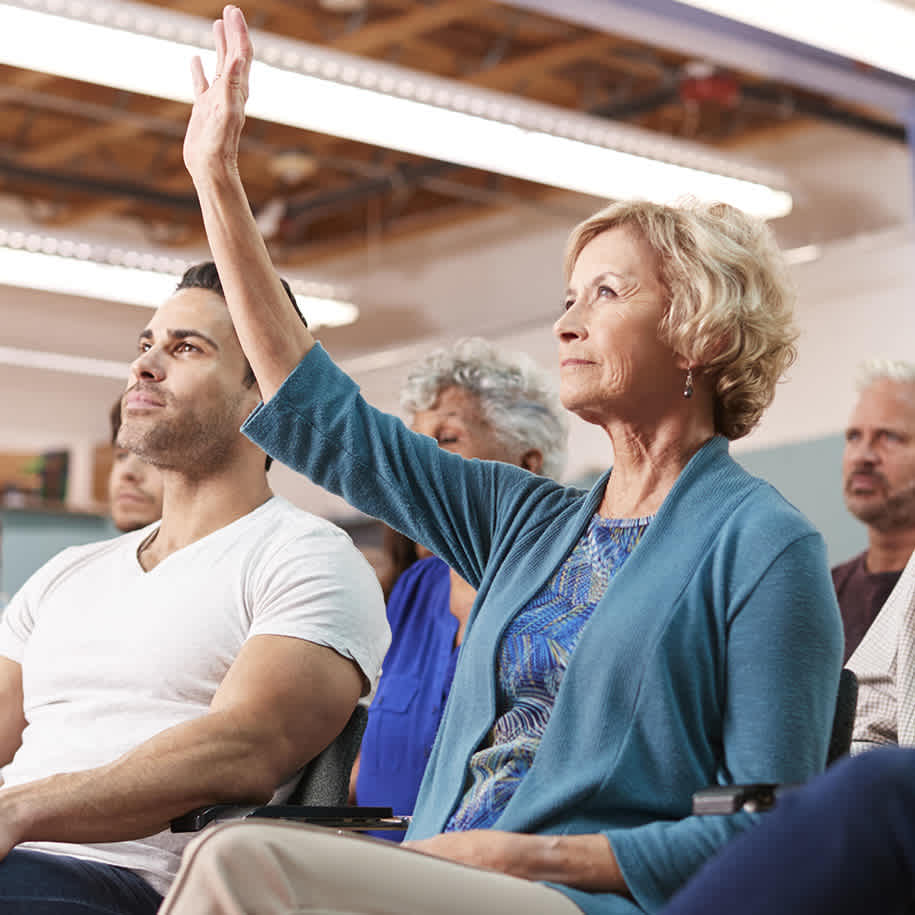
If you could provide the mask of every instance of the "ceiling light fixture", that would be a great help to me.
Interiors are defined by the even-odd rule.
[[[104,360],[66,354],[33,350],[15,347],[0,346],[0,365],[37,369],[45,371],[56,371],[65,373],[117,379],[122,383],[128,376],[129,364],[108,360]]]
[[[73,239],[59,238],[28,231],[0,227],[0,284],[155,308],[171,296],[181,275],[191,262],[161,255],[91,244]],[[339,290],[328,284],[289,279],[299,307],[312,328],[347,325],[358,319],[358,307],[341,297]]]
[[[809,0],[800,4],[795,0],[767,0],[763,3],[749,3],[744,0],[677,0],[677,2],[744,23],[911,79],[915,79],[915,10],[892,0]]]
[[[258,64],[252,72],[248,116],[610,199],[648,198],[667,203],[685,195],[727,202],[769,219],[790,213],[792,201],[779,174],[722,156],[703,146],[564,109],[482,89],[263,33],[254,35]],[[100,0],[15,0],[0,5],[0,63],[177,101],[191,101],[189,58],[213,45],[209,21],[146,5]],[[212,52],[203,52],[204,62],[212,73]]]

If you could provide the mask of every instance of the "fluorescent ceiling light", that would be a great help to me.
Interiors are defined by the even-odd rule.
[[[768,219],[787,214],[793,204],[780,175],[738,162],[701,146],[587,115],[485,90],[270,35],[254,35],[258,62],[253,71],[248,116],[606,198],[619,199],[642,197],[668,203],[685,195],[728,202]],[[212,43],[210,22],[161,8],[99,0],[17,0],[0,6],[0,63],[179,101],[191,102],[189,58]]]
[[[774,33],[915,80],[915,11],[891,0],[803,0],[766,0],[762,2],[748,2],[744,0],[676,0],[682,3]]]
[[[12,347],[0,346],[0,364],[4,365],[100,377],[114,378],[123,383],[128,376],[129,364],[120,362]]]
[[[155,308],[171,296],[188,262],[158,255],[92,245],[82,242],[0,227],[0,284]],[[354,322],[358,317],[358,308],[352,303],[335,297],[335,289],[331,285],[292,279],[290,283],[300,309],[312,327],[340,326]]]

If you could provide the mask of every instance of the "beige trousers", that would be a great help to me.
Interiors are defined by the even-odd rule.
[[[187,847],[175,882],[158,915],[293,915],[297,913],[346,913],[350,915],[511,915],[581,915],[580,909],[559,892],[541,884],[427,856],[381,840],[321,827],[311,827],[285,822],[244,821],[210,828]]]

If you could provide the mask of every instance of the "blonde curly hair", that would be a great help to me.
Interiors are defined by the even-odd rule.
[[[757,424],[774,397],[775,386],[796,357],[797,330],[793,316],[794,294],[782,256],[766,223],[726,204],[685,200],[675,207],[644,201],[626,201],[606,207],[578,225],[569,236],[563,267],[567,282],[583,248],[598,235],[617,227],[626,227],[641,234],[659,257],[661,278],[671,300],[659,327],[659,337],[714,382],[716,431],[731,440],[746,436]]]

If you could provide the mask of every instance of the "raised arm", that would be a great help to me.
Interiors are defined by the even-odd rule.
[[[104,767],[59,775],[0,790],[0,858],[21,841],[113,842],[150,835],[167,828],[171,819],[201,805],[223,802],[268,802],[275,789],[328,744],[344,726],[360,694],[363,679],[356,664],[327,647],[289,636],[254,635],[244,646],[215,694],[207,714],[165,730]]]
[[[199,57],[191,63],[195,100],[184,144],[184,160],[196,188],[207,236],[239,340],[256,376],[263,400],[268,400],[316,341],[290,306],[253,217],[237,167],[238,144],[243,126],[253,49],[241,9],[228,5],[214,27],[218,66],[211,82],[207,81]]]

